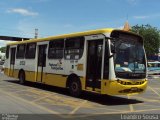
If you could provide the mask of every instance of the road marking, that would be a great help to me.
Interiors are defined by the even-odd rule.
[[[34,94],[41,95],[46,95],[44,96],[49,95],[53,94],[52,95],[56,94],[55,92],[54,94],[47,91],[42,90],[38,89],[31,89],[28,91]]]
[[[140,110],[132,111],[134,112],[128,111],[130,112],[126,111],[123,111],[122,113],[138,113],[136,112],[140,113],[138,112],[144,112],[151,111],[160,110],[160,108],[158,109],[152,109]],[[114,112],[111,112],[112,115]],[[120,112],[117,112],[117,113],[121,113]],[[100,113],[103,114],[104,114],[104,113]],[[116,115],[116,111],[115,113]],[[106,114],[107,113],[105,113],[105,114]]]
[[[133,105],[132,104],[128,105],[130,106],[130,111],[133,112],[134,110]]]
[[[60,112],[59,114],[59,112],[48,109],[45,107],[39,105],[33,102],[28,101],[22,98],[16,96],[10,93],[3,91],[0,87],[0,92],[4,93],[5,94],[18,100],[19,102],[19,100],[32,105],[33,106],[35,106],[50,113],[53,114],[54,114],[60,117],[65,118],[66,118],[63,114],[62,116]]]
[[[129,114],[133,113],[146,112],[151,110],[152,111],[160,110],[160,109],[151,109],[149,110],[139,110],[131,112],[132,111],[128,111],[116,112],[110,112],[98,113],[90,114],[82,115],[70,116],[70,118],[83,118],[93,116],[91,117],[96,116],[108,114],[124,114],[128,113]]]
[[[53,101],[48,100],[50,101],[48,102],[55,104],[55,103],[59,105],[66,105],[70,107],[74,108],[79,106],[80,105],[76,103],[83,103],[80,101],[85,101],[83,100],[78,100],[74,98],[66,97],[58,95],[56,95],[52,97],[49,98]],[[93,106],[91,104],[87,104],[85,107]]]
[[[146,106],[153,107],[155,108],[156,107],[160,107],[156,105],[149,105],[146,103],[144,104],[137,104],[134,106],[140,106],[138,105],[142,106]]]
[[[142,112],[153,111],[160,110],[160,108],[156,109],[151,109],[141,110],[137,110],[133,112],[139,112],[137,113]]]
[[[160,90],[160,88],[155,88],[154,86],[154,89],[156,89]]]
[[[78,110],[86,103],[87,103],[87,100],[84,100],[83,102],[72,111],[68,114],[73,114]]]
[[[160,94],[152,88],[149,86],[148,86],[154,93],[160,97]]]
[[[146,102],[160,102],[159,100],[157,100],[146,98],[138,96],[136,96],[135,99],[137,99],[137,98]],[[145,104],[143,103],[138,103],[141,104]]]
[[[131,104],[129,104],[130,111],[133,112],[134,110],[133,105]],[[131,96],[127,95],[128,99],[130,99],[130,97]]]
[[[41,97],[32,101],[30,102],[35,102],[39,101],[43,99],[45,99],[50,96],[53,96],[51,94],[43,97]],[[56,93],[55,94],[56,96]]]
[[[31,89],[35,89],[36,88],[31,88],[26,90],[22,90],[11,92],[13,93],[17,93],[27,91],[25,92],[32,90]]]

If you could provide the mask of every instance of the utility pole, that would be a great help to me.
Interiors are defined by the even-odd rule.
[[[38,37],[38,29],[35,29],[35,39],[39,38]]]

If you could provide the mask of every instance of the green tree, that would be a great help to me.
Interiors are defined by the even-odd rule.
[[[136,25],[131,28],[131,31],[134,32],[135,32],[141,35],[144,39],[144,45],[147,55],[151,55],[159,53],[160,43],[160,30],[159,30],[155,27],[151,27],[153,26],[146,24],[148,25]]]
[[[6,49],[6,47],[1,47],[0,50],[2,53],[5,53]]]

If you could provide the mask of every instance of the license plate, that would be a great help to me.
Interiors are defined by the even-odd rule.
[[[139,89],[137,87],[133,87],[132,86],[131,91],[137,91]]]

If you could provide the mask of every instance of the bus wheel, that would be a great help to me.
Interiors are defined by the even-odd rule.
[[[25,82],[25,75],[23,71],[21,71],[19,75],[19,80],[20,84],[24,84]]]
[[[72,96],[76,97],[80,96],[81,92],[82,92],[81,88],[81,84],[79,80],[76,79],[72,79],[69,84],[69,91]]]

